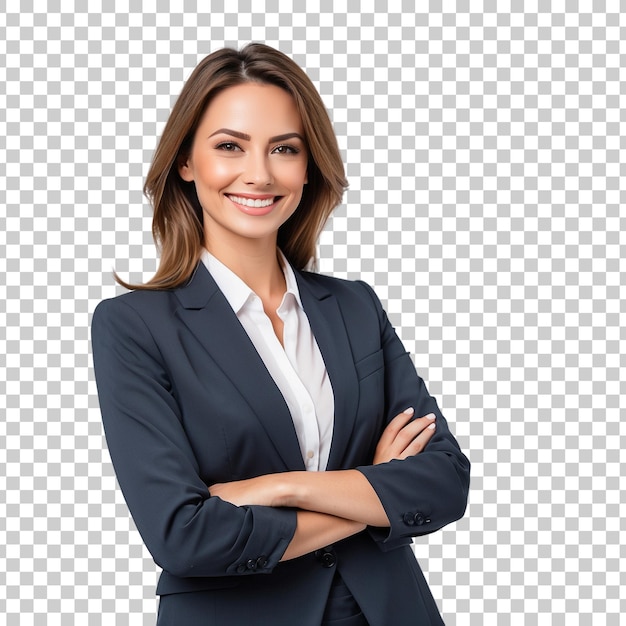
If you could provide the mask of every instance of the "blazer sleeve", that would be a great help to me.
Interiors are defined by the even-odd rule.
[[[436,432],[421,453],[402,460],[393,460],[387,463],[358,467],[368,480],[376,492],[390,520],[390,528],[369,528],[370,533],[384,551],[406,542],[406,538],[432,532],[462,517],[466,509],[469,486],[470,464],[451,432],[435,400],[428,392],[423,380],[418,375],[411,359],[390,323],[379,300],[369,285],[362,283],[372,297],[379,319],[384,365],[386,423],[408,407],[414,407],[416,419],[433,412],[436,416]]]
[[[138,530],[157,564],[168,572],[180,577],[241,575],[270,572],[278,563],[295,532],[296,511],[259,506],[237,507],[210,495],[207,486],[200,478],[198,465],[181,422],[180,409],[172,392],[168,368],[176,365],[165,363],[154,337],[139,312],[121,297],[101,302],[94,312],[92,323],[92,349],[101,413],[110,454],[120,486]]]

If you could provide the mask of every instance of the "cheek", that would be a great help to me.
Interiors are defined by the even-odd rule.
[[[301,191],[302,186],[305,184],[307,171],[306,164],[303,166],[299,164],[295,165],[284,172],[283,182],[292,189]]]
[[[238,175],[236,160],[222,159],[210,159],[208,158],[203,160],[200,167],[200,180],[203,185],[209,188],[216,189],[222,188],[229,183]]]

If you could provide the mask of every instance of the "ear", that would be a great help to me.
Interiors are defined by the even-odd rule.
[[[188,182],[194,182],[194,174],[190,163],[189,156],[182,155],[178,158],[177,163],[178,173],[182,179]]]

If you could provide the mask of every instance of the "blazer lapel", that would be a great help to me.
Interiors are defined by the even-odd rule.
[[[200,261],[189,283],[174,291],[182,307],[176,313],[227,376],[245,399],[262,424],[288,470],[305,470],[292,418],[282,395],[231,307],[205,266]]]
[[[329,291],[318,283],[308,279],[306,274],[295,272],[303,305],[327,369],[334,395],[335,415],[331,448],[327,468],[329,470],[342,468],[342,461],[354,427],[358,405],[359,391],[358,380],[348,336],[345,325],[336,297]]]

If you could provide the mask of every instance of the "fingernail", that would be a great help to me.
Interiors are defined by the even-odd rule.
[[[428,426],[427,429],[435,429],[436,425],[434,422]]]
[[[414,409],[413,407],[409,407],[402,412],[405,414],[410,415],[414,413]]]
[[[435,414],[431,413],[432,414],[427,415],[427,418],[430,419],[434,420],[436,418]]]

